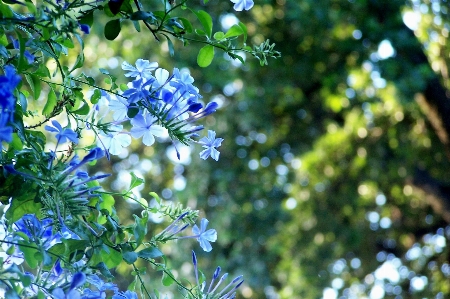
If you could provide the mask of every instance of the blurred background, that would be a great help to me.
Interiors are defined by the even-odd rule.
[[[450,298],[450,251],[447,244],[450,236],[450,82],[448,72],[450,64],[450,9],[448,0],[401,1],[397,0],[257,0],[252,10],[237,15],[248,26],[250,43],[257,44],[268,38],[283,55],[262,68],[256,59],[247,56],[245,66],[217,51],[212,65],[204,70],[195,65],[200,45],[185,47],[175,40],[175,56],[170,58],[166,42],[156,43],[149,31],[137,35],[130,22],[114,42],[102,38],[104,23],[97,21],[84,52],[92,67],[85,72],[95,76],[97,67],[108,69],[126,83],[120,66],[123,60],[133,63],[139,58],[155,61],[167,69],[188,67],[206,101],[214,100],[220,103],[221,110],[204,120],[205,125],[215,129],[219,137],[224,138],[219,162],[199,160],[200,147],[180,148],[181,160],[177,160],[171,142],[163,141],[152,147],[144,147],[137,141],[117,158],[100,165],[114,173],[109,185],[113,192],[128,187],[132,171],[145,180],[145,186],[135,192],[150,201],[149,191],[154,191],[167,201],[179,202],[201,211],[200,216],[210,219],[210,226],[219,232],[211,253],[204,254],[194,240],[179,241],[176,247],[164,248],[178,277],[192,277],[191,250],[196,250],[201,268],[209,278],[218,264],[235,276],[243,274],[246,279],[239,298],[326,298]],[[214,31],[225,30],[237,21],[230,0],[211,0],[205,7],[201,1],[192,4],[217,16],[214,20]],[[118,210],[123,217],[140,213],[139,207],[117,198]],[[131,280],[129,269],[124,266],[117,271],[126,281]],[[148,278],[148,284],[159,285],[160,276]],[[150,229],[161,230],[156,224],[149,224]]]

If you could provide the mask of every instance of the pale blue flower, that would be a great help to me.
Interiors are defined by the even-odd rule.
[[[69,140],[76,144],[79,142],[77,135],[72,129],[68,128],[63,129],[59,122],[53,119],[52,123],[54,127],[46,125],[45,129],[50,132],[57,132],[56,137],[58,141],[58,143],[64,143],[68,141]]]
[[[238,11],[247,10],[247,11],[251,9],[254,5],[254,4],[253,0],[230,0],[233,4],[234,2],[234,7],[233,5],[234,10]]]
[[[196,225],[193,226],[192,231],[194,235],[194,237],[196,237],[199,242],[202,249],[207,252],[210,252],[212,249],[210,242],[215,242],[217,239],[217,233],[215,229],[210,229],[206,230],[206,228],[209,222],[207,219],[203,218],[202,220],[201,218],[200,228]]]
[[[148,81],[144,83],[144,81],[142,78],[140,79],[135,80],[128,84],[129,89],[125,91],[122,95],[124,97],[128,98],[128,103],[135,103],[148,97],[150,94],[149,90],[146,89],[146,86],[152,83],[152,81]]]
[[[151,73],[154,70],[158,67],[158,63],[156,62],[149,62],[148,60],[138,59],[136,62],[136,67],[132,66],[132,65],[125,61],[122,64],[122,69],[128,71],[130,71],[124,75],[127,77],[135,77],[138,79],[142,78],[149,79],[153,77]]]
[[[128,102],[122,98],[118,97],[114,99],[112,99],[109,103],[109,108],[114,112],[113,115],[113,119],[116,121],[121,121],[127,118],[128,108]]]
[[[199,298],[211,298],[228,299],[232,299],[236,297],[236,290],[243,284],[244,280],[242,275],[238,276],[235,278],[219,292],[219,287],[222,283],[228,277],[228,273],[223,274],[219,281],[215,285],[215,282],[219,276],[221,269],[220,267],[217,267],[214,273],[211,281],[207,290],[205,290],[206,282],[205,280],[202,284],[199,284],[199,279],[197,261],[196,255],[194,251],[192,251],[192,260],[194,267],[194,271],[196,279],[196,282],[198,289]]]
[[[128,147],[131,143],[131,137],[126,133],[122,133],[123,125],[113,125],[108,128],[109,132],[105,134],[99,134],[100,139],[99,142],[110,154],[115,155],[119,155],[124,147]]]
[[[131,120],[132,128],[130,131],[132,138],[138,138],[143,137],[142,141],[145,145],[150,146],[155,142],[154,136],[161,137],[165,134],[166,129],[160,126],[155,124],[156,118],[148,113],[146,115],[138,114]]]
[[[210,156],[215,160],[218,161],[220,153],[219,152],[215,147],[219,147],[224,139],[222,138],[215,138],[216,134],[217,133],[211,130],[208,130],[208,137],[204,137],[197,142],[203,146],[206,149],[201,152],[200,153],[200,157],[205,160]]]

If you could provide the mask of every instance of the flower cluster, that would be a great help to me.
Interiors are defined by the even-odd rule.
[[[132,82],[128,83],[128,89],[120,94],[108,94],[103,92],[102,100],[97,104],[96,111],[102,111],[107,106],[107,111],[111,111],[113,120],[108,127],[98,134],[99,138],[98,144],[106,149],[110,154],[117,155],[126,147],[131,144],[131,137],[138,139],[142,137],[142,143],[147,146],[151,146],[155,141],[155,137],[163,137],[168,135],[173,140],[177,140],[186,144],[192,137],[196,137],[198,132],[202,130],[203,126],[195,124],[198,120],[215,112],[218,107],[217,102],[211,102],[205,105],[201,101],[202,97],[198,88],[193,85],[194,80],[188,71],[181,71],[175,68],[171,76],[168,70],[158,67],[158,63],[141,59],[137,59],[135,66],[125,62],[122,65],[126,77],[135,78]],[[218,161],[219,153],[215,148],[219,146],[224,139],[219,138],[215,139],[215,131],[209,131],[207,139],[202,139],[198,142],[206,148],[201,154],[201,158],[205,159],[209,156]],[[132,126],[129,132],[125,131],[123,124],[128,120]],[[107,113],[98,113],[99,118],[106,118]]]
[[[214,273],[210,283],[207,289],[205,289],[206,285],[206,280],[201,283],[199,281],[199,274],[196,255],[194,251],[192,251],[192,260],[194,267],[194,271],[196,279],[196,283],[197,289],[195,290],[197,294],[195,298],[208,299],[234,299],[236,296],[236,290],[243,284],[244,280],[242,275],[235,278],[233,280],[220,290],[219,288],[226,279],[228,277],[228,273],[223,274],[220,278],[216,284],[215,283],[219,276],[221,271],[221,267],[217,267]]]
[[[110,192],[103,189],[100,180],[111,174],[89,174],[86,165],[93,165],[104,156],[119,155],[136,138],[146,146],[171,139],[180,160],[177,144],[197,144],[201,146],[200,158],[218,160],[223,139],[216,137],[216,131],[208,130],[205,137],[198,134],[205,128],[198,122],[219,109],[219,103],[205,101],[188,70],[175,68],[171,72],[148,60],[138,59],[134,65],[123,61],[122,66],[128,84],[116,84],[117,78],[100,68],[101,73],[108,76],[104,83],[111,85],[109,89],[84,73],[83,34],[89,34],[98,12],[108,10],[104,32],[107,39],[112,40],[120,34],[120,22],[129,19],[139,28],[141,21],[157,38],[165,36],[172,47],[171,39],[207,43],[199,53],[198,64],[203,67],[214,58],[214,49],[219,49],[233,58],[243,60],[236,52],[243,51],[258,57],[259,53],[246,46],[247,30],[243,23],[235,24],[225,33],[212,34],[211,16],[205,11],[189,11],[197,18],[177,18],[175,10],[187,7],[180,4],[165,5],[151,14],[152,6],[140,0],[128,2],[125,9],[121,0],[87,2],[82,0],[24,1],[13,0],[2,3],[1,13],[4,17],[0,29],[4,36],[0,45],[0,163],[0,289],[0,298],[104,299],[138,299],[134,290],[140,289],[142,294],[153,298],[142,276],[151,268],[163,274],[163,285],[176,284],[186,299],[232,299],[243,280],[240,275],[223,288],[227,273],[219,279],[220,266],[215,272],[208,288],[205,281],[199,281],[196,256],[193,252],[196,285],[188,287],[171,272],[168,260],[159,246],[172,240],[195,239],[204,251],[210,252],[217,237],[217,230],[207,228],[209,221],[203,218],[196,224],[199,211],[162,202],[157,195],[152,195],[157,205],[136,196],[133,189],[145,182],[133,173],[129,187],[121,192]],[[117,199],[135,201],[142,209],[140,215],[133,214],[135,222],[123,224],[115,205]],[[117,285],[111,282],[118,266],[127,265],[135,278],[126,291],[120,291]],[[158,234],[149,235],[149,221],[162,215],[174,220]],[[231,0],[236,11],[251,10],[254,0]],[[73,57],[61,59],[62,55],[69,56],[78,51],[74,64],[66,65]],[[91,141],[83,134],[87,131],[93,132]],[[147,268],[141,267],[142,260],[149,264]],[[91,92],[90,103],[85,97]],[[192,233],[186,233],[188,227],[192,227]]]
[[[8,124],[13,121],[14,111],[15,111],[16,99],[13,94],[15,89],[22,79],[17,75],[14,67],[10,65],[6,65],[4,68],[5,74],[2,76],[0,76],[0,150],[2,147],[2,141],[8,142],[12,142],[12,136],[13,128]]]

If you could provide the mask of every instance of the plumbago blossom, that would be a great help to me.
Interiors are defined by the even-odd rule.
[[[215,102],[210,102],[204,105],[198,88],[193,85],[194,80],[188,71],[181,71],[176,67],[172,75],[166,70],[158,67],[158,63],[138,58],[134,66],[125,61],[122,65],[122,69],[126,71],[125,77],[135,79],[127,84],[128,89],[120,94],[112,94],[102,93],[102,104],[98,104],[95,111],[104,110],[101,106],[107,107],[111,113],[96,113],[100,123],[110,117],[113,121],[98,134],[98,144],[113,155],[118,155],[131,144],[131,137],[137,139],[142,138],[142,143],[147,146],[153,145],[156,137],[163,138],[168,135],[172,139],[186,144],[198,136],[198,132],[203,130],[203,126],[195,123],[203,118],[215,112],[219,105]],[[207,159],[210,155],[216,162],[219,158],[219,153],[216,148],[220,146],[222,138],[215,139],[215,132],[209,129],[208,136],[197,142],[207,148],[199,154],[202,159]],[[129,122],[132,127],[128,132],[124,130],[123,122]]]
[[[266,64],[267,58],[280,56],[267,41],[253,49],[246,45],[247,30],[244,24],[234,25],[225,33],[214,34],[208,20],[212,19],[207,12],[184,9],[188,4],[165,4],[157,8],[139,0],[125,1],[14,1],[2,1],[0,31],[4,37],[0,42],[0,298],[91,299],[133,299],[161,297],[157,287],[152,294],[146,274],[161,275],[164,289],[173,284],[183,298],[202,299],[227,299],[236,297],[236,291],[243,282],[241,275],[225,285],[226,273],[219,278],[221,268],[217,268],[208,287],[199,277],[196,256],[193,252],[196,283],[186,285],[187,278],[175,278],[164,252],[166,247],[197,240],[202,251],[211,252],[218,235],[215,229],[207,227],[209,221],[203,217],[198,223],[198,210],[162,200],[152,191],[149,198],[138,198],[132,190],[146,182],[131,171],[131,184],[119,192],[110,192],[106,188],[110,174],[101,171],[112,155],[120,155],[136,139],[147,147],[170,139],[173,144],[198,144],[203,147],[199,158],[218,160],[223,139],[216,137],[215,131],[209,129],[206,136],[199,136],[205,127],[200,122],[220,108],[217,102],[204,100],[188,71],[175,68],[171,72],[148,60],[138,59],[133,65],[125,61],[121,64],[125,75],[118,79],[102,68],[99,73],[108,77],[99,84],[82,70],[85,59],[83,52],[84,40],[100,10],[110,20],[104,24],[105,39],[113,40],[119,35],[122,21],[129,20],[139,27],[150,29],[150,38],[167,37],[170,53],[174,50],[170,39],[208,44],[198,55],[198,66],[205,67],[214,59],[214,48],[244,62],[237,53],[244,51]],[[140,210],[127,220],[119,218],[115,203],[133,201]],[[130,279],[127,289],[120,289],[115,282],[118,267]],[[249,10],[253,5],[253,0],[232,0],[235,10]],[[194,17],[182,17],[186,13]],[[212,36],[224,36],[218,40]],[[52,71],[48,65],[56,66]],[[192,25],[189,19],[196,19]]]

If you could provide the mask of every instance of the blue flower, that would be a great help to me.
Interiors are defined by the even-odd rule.
[[[233,5],[234,10],[238,11],[247,10],[247,11],[251,9],[252,8],[254,4],[253,0],[229,0],[233,3],[235,3],[234,7]]]
[[[164,128],[158,125],[154,124],[156,122],[156,118],[148,113],[146,115],[138,114],[131,120],[132,128],[130,131],[132,138],[138,138],[143,137],[142,141],[145,145],[150,146],[155,142],[154,136],[161,137],[166,133]]]
[[[15,98],[13,95],[14,90],[21,80],[20,76],[17,75],[15,70],[13,66],[7,65],[4,68],[5,72],[5,76],[0,76],[0,108],[3,108],[3,114],[8,109],[11,114],[14,110],[15,106]]]
[[[205,160],[210,156],[215,160],[218,161],[220,153],[219,152],[219,151],[215,148],[220,146],[223,140],[222,138],[215,138],[216,134],[213,130],[208,130],[208,137],[204,137],[197,142],[203,146],[206,149],[201,152],[200,153],[200,157]]]
[[[214,284],[219,275],[221,271],[221,267],[217,267],[214,273],[208,288],[205,292],[206,281],[199,285],[197,261],[196,255],[194,251],[192,251],[192,258],[196,280],[197,286],[198,288],[199,298],[210,298],[231,299],[236,297],[236,290],[243,284],[244,280],[242,275],[238,276],[235,278],[219,292],[218,289],[224,280],[228,277],[228,273],[223,274],[222,276],[214,287]]]
[[[145,79],[149,79],[153,77],[151,73],[154,70],[158,67],[158,63],[156,62],[149,62],[148,60],[138,59],[136,62],[136,67],[132,66],[132,65],[125,61],[122,64],[122,69],[128,71],[130,71],[124,75],[127,77],[136,77],[136,79],[145,78]]]
[[[76,144],[79,142],[77,135],[73,130],[69,128],[63,129],[59,122],[53,119],[52,123],[54,127],[46,125],[45,129],[50,132],[57,132],[56,137],[58,141],[58,143],[64,143],[68,141],[69,140]]]
[[[7,125],[9,116],[8,114],[2,111],[0,113],[0,150],[2,147],[1,142],[4,141],[8,143],[10,143],[12,140],[13,127]]]
[[[197,239],[202,249],[207,252],[210,252],[212,249],[210,242],[215,242],[217,239],[217,233],[215,229],[210,229],[206,230],[206,228],[209,222],[207,219],[203,218],[200,224],[200,228],[196,225],[193,226],[192,231],[194,235]]]
[[[81,24],[79,25],[81,30],[81,31],[85,33],[85,34],[89,34],[90,32],[90,26],[86,24]]]
[[[148,81],[144,83],[143,78],[132,81],[130,85],[130,82],[128,85],[130,88],[121,95],[127,98],[128,98],[128,103],[135,103],[150,96],[150,92],[145,87],[153,82],[153,80]]]

